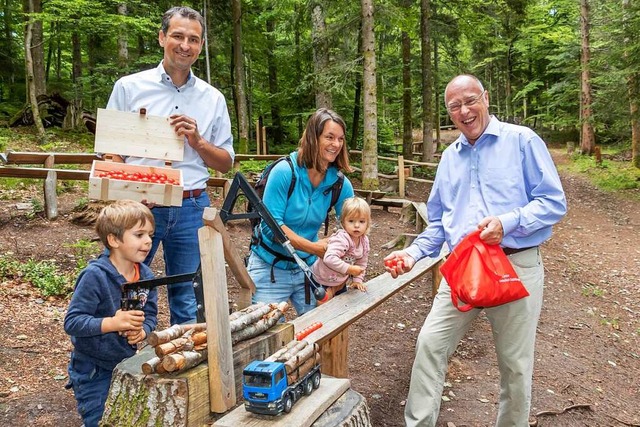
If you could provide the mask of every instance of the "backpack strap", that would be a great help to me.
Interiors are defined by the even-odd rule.
[[[327,214],[325,219],[324,236],[327,236],[328,232],[329,219],[329,215],[332,208],[336,205],[342,190],[343,185],[344,181],[344,174],[339,170],[337,174],[338,178],[334,183],[329,189],[325,190],[324,194],[327,195],[330,190],[331,192],[331,200],[330,205],[327,211]]]

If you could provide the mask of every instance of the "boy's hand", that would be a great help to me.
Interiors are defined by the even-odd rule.
[[[130,345],[134,345],[142,341],[146,338],[146,333],[143,328],[139,330],[131,330],[124,332],[124,336],[126,336],[127,340]]]
[[[347,274],[348,274],[352,276],[358,276],[364,272],[364,268],[358,265],[351,265],[348,267]]]
[[[144,322],[144,312],[139,310],[132,310],[128,311],[118,310],[113,317],[104,318],[102,324],[102,333],[115,332],[123,332],[131,330],[136,331],[141,330]]]

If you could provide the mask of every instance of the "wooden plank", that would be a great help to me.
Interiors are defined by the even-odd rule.
[[[59,180],[88,180],[90,175],[90,170],[78,170],[56,169],[40,168],[20,167],[0,166],[0,177],[20,178],[41,179],[46,179],[50,171],[55,171]]]
[[[184,137],[177,135],[169,122],[169,118],[114,110],[98,109],[96,122],[95,151],[99,153],[109,153],[147,158],[182,161],[184,153]]]
[[[13,152],[11,151],[6,154],[6,164],[13,164],[17,165],[22,164],[44,164],[45,160],[50,156],[53,156],[55,164],[90,164],[95,160],[101,160],[96,154],[90,153],[52,153],[30,152]]]
[[[406,199],[381,198],[379,199],[373,199],[371,202],[372,205],[374,205],[392,207],[397,207],[401,208],[405,206],[406,205],[411,203],[411,201]]]
[[[426,227],[428,223],[427,216],[427,208],[426,203],[422,202],[412,202],[412,206],[413,206],[416,212],[416,218],[415,223],[416,229],[416,233],[421,233]]]
[[[322,377],[320,387],[308,396],[303,396],[299,401],[295,403],[290,413],[277,416],[258,415],[246,411],[243,404],[230,413],[214,423],[214,427],[306,427],[311,426],[316,419],[321,415],[341,396],[350,388],[350,381],[346,379],[328,378]]]
[[[309,335],[306,340],[310,342],[316,342],[320,344],[335,336],[343,330],[383,302],[426,274],[436,267],[438,263],[449,252],[445,247],[436,258],[424,258],[416,263],[411,271],[394,279],[387,273],[383,273],[367,282],[367,292],[348,292],[337,297],[301,316],[292,321],[296,331],[300,331],[315,322],[322,322],[323,326]]]
[[[232,408],[236,403],[235,382],[233,364],[232,344],[229,320],[229,308],[225,264],[222,255],[224,251],[222,237],[214,228],[205,225],[198,230],[198,236],[201,253],[202,281],[207,329],[207,342],[210,406],[211,412],[222,413]],[[211,215],[210,208],[205,208],[205,215]]]
[[[255,292],[255,284],[249,275],[243,260],[238,253],[224,225],[215,208],[205,210],[203,217],[204,223],[219,232],[222,237],[224,252],[224,257],[228,265],[241,287],[238,307],[242,309],[250,305],[252,296]]]
[[[253,160],[272,161],[276,160],[283,156],[282,154],[236,154],[234,159],[236,162],[240,162],[249,160]]]

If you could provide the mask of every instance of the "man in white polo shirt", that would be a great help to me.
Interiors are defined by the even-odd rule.
[[[170,117],[170,122],[177,134],[185,137],[184,160],[173,162],[172,167],[182,170],[184,181],[183,203],[181,207],[169,207],[151,206],[155,218],[156,226],[152,249],[144,263],[150,264],[161,242],[163,246],[166,276],[195,272],[200,262],[200,255],[197,231],[203,224],[202,219],[204,208],[210,206],[210,200],[205,190],[209,176],[208,167],[225,173],[232,167],[234,155],[232,143],[231,124],[225,99],[221,92],[197,77],[191,71],[191,66],[197,59],[204,44],[204,21],[199,12],[187,7],[173,7],[164,13],[158,37],[159,43],[164,50],[163,60],[156,68],[123,77],[116,82],[106,108],[129,112],[139,112],[143,107],[149,115]],[[191,282],[169,285],[168,293],[172,324],[194,322],[196,318],[196,300]],[[164,166],[164,160],[128,157],[123,156],[121,160],[131,164]]]

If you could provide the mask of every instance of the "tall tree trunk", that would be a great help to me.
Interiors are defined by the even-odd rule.
[[[589,5],[588,0],[581,0],[580,18],[581,28],[581,121],[582,125],[581,130],[581,153],[590,155],[593,154],[595,146],[595,137],[592,123],[593,117],[591,87],[589,70],[590,54],[589,27]]]
[[[279,101],[279,93],[276,59],[274,54],[276,46],[275,35],[275,25],[273,17],[269,17],[266,22],[267,36],[267,52],[268,72],[269,90],[271,97],[271,109],[272,135],[275,144],[282,144],[284,139],[278,99]]]
[[[422,52],[421,56],[422,60],[422,96],[423,108],[422,121],[423,133],[422,140],[423,144],[422,160],[426,162],[432,161],[434,152],[433,141],[433,110],[431,102],[432,98],[432,86],[431,53],[430,18],[430,0],[421,0],[421,46]]]
[[[247,154],[249,151],[248,143],[249,139],[249,123],[247,111],[247,104],[245,88],[245,82],[244,59],[242,43],[242,21],[241,0],[232,0],[233,41],[233,51],[234,55],[233,62],[234,66],[235,96],[235,103],[239,136],[239,153]]]
[[[3,9],[4,31],[4,39],[7,41],[4,53],[7,59],[6,66],[7,67],[6,72],[9,77],[9,85],[7,85],[7,99],[12,99],[13,85],[15,81],[15,74],[16,68],[14,63],[15,59],[13,45],[8,41],[12,40],[14,31],[12,21],[11,0],[5,0]],[[2,101],[3,91],[0,91],[0,101]]]
[[[327,80],[325,76],[329,68],[329,55],[323,4],[319,1],[312,4],[312,38],[314,62],[314,74],[316,101],[316,108],[324,107],[332,109],[332,98],[330,89],[327,85]]]
[[[25,31],[25,61],[27,80],[27,90],[33,118],[38,134],[38,138],[41,143],[45,143],[45,132],[39,112],[37,97],[38,94],[35,80],[36,74],[34,70],[35,66],[33,56],[32,44],[35,27],[33,18],[28,18],[28,19]],[[27,13],[34,13],[34,0],[27,0]]]
[[[305,8],[300,5],[297,2],[294,6],[295,14],[294,36],[295,46],[295,70],[297,81],[303,81],[302,61],[301,36],[303,19],[306,19]],[[297,131],[296,135],[303,135],[304,117],[299,113],[296,118]],[[304,101],[305,97],[303,93],[298,93],[296,100],[297,100],[297,111],[303,111],[305,103]]]
[[[44,47],[43,24],[41,18],[27,18],[31,26],[31,34],[30,51],[29,53],[31,57],[33,77],[33,83],[36,97],[46,94],[45,64],[44,55]],[[23,4],[25,12],[30,13],[42,13],[42,0],[25,0]]]
[[[402,31],[402,53],[403,75],[403,150],[402,148],[403,156],[407,159],[412,159],[412,105],[411,82],[411,68],[410,64],[411,60],[411,41],[407,31]]]
[[[125,24],[120,24],[117,41],[118,49],[118,64],[121,69],[128,65],[128,32]],[[127,3],[119,3],[117,6],[117,11],[118,15],[125,16],[127,15]]]
[[[364,119],[362,164],[362,185],[364,190],[375,190],[379,189],[377,154],[377,97],[376,74],[376,59],[374,25],[374,7],[373,0],[361,0],[362,14],[363,76],[363,97]]]
[[[630,111],[631,128],[632,132],[631,139],[632,157],[631,161],[636,168],[640,168],[640,73],[636,71],[633,67],[628,67],[630,70],[627,79],[627,83]],[[624,42],[625,46],[624,56],[627,63],[632,59],[629,51],[631,42],[636,36],[628,22],[630,18],[631,0],[623,0],[623,26],[625,34]]]
[[[362,95],[362,73],[356,72],[354,78],[354,105],[353,109],[352,132],[349,147],[352,151],[357,149],[357,142],[359,137],[360,127],[360,119]],[[358,46],[357,51],[358,53],[362,52],[362,23],[360,20],[358,35]]]

